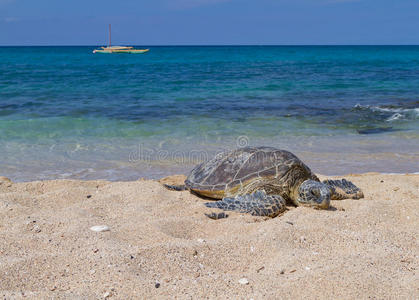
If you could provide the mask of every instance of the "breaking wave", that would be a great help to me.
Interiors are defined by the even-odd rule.
[[[403,121],[408,121],[415,120],[419,119],[419,107],[414,107],[408,108],[402,107],[388,106],[382,105],[384,106],[379,106],[367,105],[355,104],[354,109],[362,111],[369,111],[373,113],[380,114],[384,118],[386,122]]]

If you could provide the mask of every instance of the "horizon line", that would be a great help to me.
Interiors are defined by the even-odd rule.
[[[163,47],[247,47],[270,47],[268,46],[277,47],[300,47],[309,46],[314,47],[319,46],[317,47],[352,46],[419,46],[419,44],[130,44],[128,45],[135,46]],[[0,47],[97,47],[104,46],[101,44],[50,44],[46,45],[42,44],[17,44],[1,45],[0,43]],[[121,45],[125,45],[125,43],[120,43]]]

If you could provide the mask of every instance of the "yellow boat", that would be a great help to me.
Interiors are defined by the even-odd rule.
[[[121,53],[134,54],[138,54],[145,53],[149,51],[149,49],[134,49],[133,47],[127,46],[111,46],[111,24],[109,24],[109,43],[108,47],[102,47],[98,49],[93,50],[93,53]]]

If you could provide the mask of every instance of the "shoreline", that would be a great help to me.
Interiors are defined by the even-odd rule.
[[[227,297],[252,298],[362,298],[408,298],[418,293],[417,274],[419,267],[419,209],[419,174],[394,175],[375,173],[344,175],[363,190],[365,198],[358,200],[332,200],[332,209],[322,210],[300,207],[291,207],[281,216],[271,219],[233,213],[226,219],[214,221],[204,216],[208,209],[202,204],[206,201],[188,192],[175,192],[167,190],[156,180],[140,180],[125,182],[70,180],[53,180],[14,183],[0,177],[0,236],[4,242],[0,246],[1,261],[0,270],[0,296],[16,298],[30,297],[39,298],[168,298],[223,298]],[[111,230],[104,232],[93,232],[90,227],[106,224]],[[185,179],[184,174],[161,179],[177,183]],[[319,175],[321,180],[331,177]]]
[[[1,175],[6,176],[17,182],[26,182],[37,180],[69,179],[90,180],[100,179],[114,181],[131,181],[142,177],[150,179],[157,179],[174,174],[187,174],[198,164],[209,159],[219,152],[237,148],[237,146],[228,144],[224,147],[210,145],[203,149],[204,144],[193,147],[188,145],[182,145],[182,147],[166,146],[161,147],[151,144],[150,148],[122,147],[108,152],[93,148],[79,146],[82,150],[72,152],[37,149],[29,151],[15,152],[10,149],[4,153],[3,160],[0,159],[0,165],[2,165]],[[348,174],[376,172],[386,174],[396,174],[415,173],[419,172],[417,165],[419,161],[419,154],[413,146],[416,141],[411,141],[409,145],[395,143],[391,148],[379,148],[380,144],[374,145],[358,143],[345,145],[346,141],[342,138],[339,143],[332,146],[332,138],[326,144],[313,140],[308,140],[301,144],[294,144],[290,141],[276,144],[261,141],[260,145],[269,145],[281,149],[285,149],[297,155],[313,172],[330,176],[337,176]],[[4,148],[0,142],[0,149]]]
[[[188,173],[183,174],[163,175],[158,178],[150,178],[138,176],[138,179],[129,179],[125,180],[121,179],[110,180],[105,178],[81,179],[69,177],[70,178],[56,178],[46,179],[20,180],[14,180],[8,176],[4,176],[0,175],[0,181],[5,179],[9,180],[13,183],[29,183],[38,182],[61,181],[74,181],[89,182],[100,181],[112,183],[125,182],[148,181],[153,181],[160,182],[168,178],[175,178],[180,177],[186,179]],[[419,171],[417,172],[399,172],[401,173],[393,172],[384,172],[368,171],[370,172],[359,173],[355,173],[349,172],[342,175],[337,174],[327,175],[320,174],[316,173],[319,178],[343,178],[349,176],[356,176],[379,175],[389,175],[400,176],[419,175]]]

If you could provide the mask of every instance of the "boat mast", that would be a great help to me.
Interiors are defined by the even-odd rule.
[[[111,47],[111,24],[109,24],[109,47]]]

